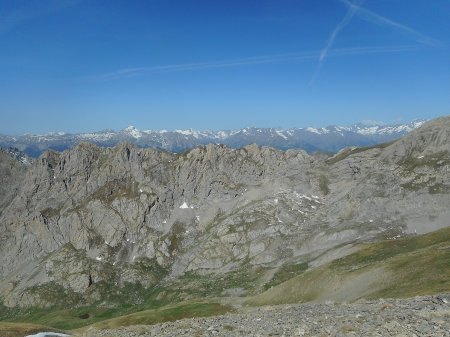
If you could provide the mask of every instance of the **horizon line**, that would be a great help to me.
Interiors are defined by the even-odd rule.
[[[236,128],[216,129],[196,129],[192,128],[164,129],[166,128],[158,129],[150,129],[138,128],[132,125],[130,125],[122,129],[115,129],[109,128],[93,131],[66,132],[64,131],[51,131],[44,133],[37,133],[27,132],[19,134],[12,134],[0,133],[0,135],[14,138],[19,137],[28,136],[37,137],[57,135],[63,136],[70,135],[98,134],[108,132],[112,132],[117,133],[125,130],[129,128],[133,128],[139,132],[148,133],[176,133],[189,131],[200,132],[210,132],[239,131],[247,129],[271,129],[287,131],[290,130],[299,130],[311,128],[318,129],[323,129],[331,127],[349,127],[361,125],[368,127],[391,127],[414,123],[417,122],[426,122],[438,118],[448,116],[446,115],[441,115],[431,119],[419,118],[404,121],[404,122],[399,121],[389,122],[370,120],[364,120],[350,124],[341,125],[335,124],[329,124],[325,126],[315,126],[311,125],[307,126],[296,126],[288,127],[276,126],[268,127],[248,126]]]

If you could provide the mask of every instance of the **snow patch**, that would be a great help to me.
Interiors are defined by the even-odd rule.
[[[217,131],[216,137],[222,139],[228,138],[229,137],[229,133],[228,133],[224,131],[219,131],[218,133]]]
[[[48,332],[39,332],[39,333],[32,335],[28,335],[24,337],[44,337],[51,336],[62,337],[71,336],[69,335],[60,333]]]
[[[185,201],[179,208],[182,209],[188,209],[189,207]]]
[[[371,126],[373,127],[362,128],[358,128],[357,132],[358,134],[367,135],[372,135],[377,133],[379,129],[379,126]]]
[[[81,139],[86,139],[90,141],[107,141],[116,136],[116,133],[112,132],[100,132],[98,133],[86,133],[77,135],[78,138]]]
[[[294,191],[294,196],[297,198],[301,199],[305,199],[309,201],[312,201],[312,198],[303,194],[299,194],[299,193]]]
[[[124,132],[125,132],[132,136],[132,137],[137,139],[142,137],[142,133],[137,129],[133,126],[130,126],[126,128],[125,127]]]
[[[312,127],[308,127],[307,129],[306,127],[306,131],[317,134],[321,135],[319,134],[321,134],[318,129]]]
[[[281,131],[277,130],[276,131],[277,135],[278,135],[284,139],[287,140],[288,139]]]
[[[176,133],[186,136],[191,136],[197,139],[202,138],[204,138],[210,136],[210,135],[207,131],[206,133],[197,131],[192,129],[188,129],[190,130],[175,130]],[[214,136],[213,138],[215,138]]]

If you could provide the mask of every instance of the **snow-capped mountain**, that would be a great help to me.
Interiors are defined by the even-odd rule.
[[[130,126],[120,131],[106,130],[90,133],[83,133],[73,134],[61,132],[54,132],[43,135],[34,135],[28,134],[17,136],[0,135],[0,146],[5,148],[14,147],[30,156],[37,157],[45,150],[50,149],[61,151],[72,147],[81,142],[90,142],[100,146],[109,147],[124,141],[128,141],[143,147],[152,147],[174,152],[181,152],[199,145],[203,145],[211,143],[220,143],[232,147],[241,147],[253,143],[263,146],[269,146],[280,149],[301,148],[309,152],[321,151],[330,152],[336,152],[347,146],[367,146],[389,141],[399,138],[422,125],[426,121],[418,120],[407,124],[387,125],[373,125],[358,124],[350,126],[332,126],[317,128],[312,127],[283,129],[279,128],[260,128],[250,127],[237,130],[199,131],[191,129],[187,130],[175,130],[171,131],[163,130],[156,131],[152,130],[138,130],[135,126]]]
[[[10,155],[12,157],[19,162],[27,166],[29,166],[33,163],[34,159],[28,156],[28,155],[16,148],[11,147],[5,148],[1,148],[0,146],[0,152],[3,152]]]

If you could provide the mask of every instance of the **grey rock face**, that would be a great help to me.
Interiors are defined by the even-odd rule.
[[[37,292],[28,289],[52,283],[88,299],[98,297],[91,285],[107,282],[118,287],[137,282],[147,287],[179,277],[187,272],[223,274],[241,268],[275,268],[287,262],[309,262],[312,266],[335,247],[378,238],[390,238],[433,229],[433,220],[441,216],[439,224],[445,224],[450,198],[449,118],[430,123],[391,145],[364,149],[348,149],[327,160],[317,159],[300,150],[280,151],[254,145],[235,150],[221,145],[206,145],[181,154],[174,154],[152,149],[142,149],[130,143],[123,143],[114,148],[101,148],[85,142],[63,153],[48,151],[27,168],[9,157],[1,157],[2,175],[15,174],[1,190],[0,241],[0,296],[8,306],[47,305]],[[431,219],[417,228],[418,218]]]
[[[0,149],[0,214],[5,207],[10,203],[16,193],[22,178],[24,177],[27,167],[27,165],[20,161],[15,155],[15,154],[8,150]]]

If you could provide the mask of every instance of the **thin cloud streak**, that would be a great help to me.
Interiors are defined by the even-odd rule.
[[[418,42],[430,46],[437,47],[441,46],[441,42],[437,40],[417,31],[412,28],[387,18],[365,8],[360,8],[357,4],[353,3],[348,0],[339,0],[343,3],[347,5],[350,9],[353,8],[355,9],[355,13],[360,17],[365,20],[382,26],[389,26],[395,28],[404,34],[409,36]]]
[[[326,57],[329,50],[332,46],[333,45],[335,40],[339,33],[344,27],[348,25],[353,17],[363,4],[364,0],[360,0],[357,4],[350,6],[344,18],[340,21],[331,34],[328,39],[325,47],[322,51],[320,55],[319,62],[323,62]]]
[[[309,83],[309,85],[315,82],[320,72],[323,63],[328,54],[330,49],[333,45],[338,35],[345,26],[347,26],[363,4],[365,0],[360,0],[355,5],[350,6],[346,14],[342,20],[338,24],[332,32],[329,37],[326,43],[326,46],[322,49],[316,69]]]
[[[161,73],[206,69],[213,68],[235,67],[237,66],[254,65],[268,63],[273,63],[294,60],[303,60],[314,59],[317,55],[317,51],[306,51],[306,52],[279,54],[244,58],[231,60],[227,60],[211,62],[189,63],[146,67],[122,69],[114,72],[92,77],[95,80],[113,80],[122,78],[131,77],[147,74],[147,75]]]
[[[189,63],[157,66],[130,68],[121,69],[117,71],[90,77],[89,80],[100,81],[110,81],[139,76],[163,73],[188,71],[242,66],[275,63],[294,61],[305,61],[314,60],[320,57],[322,51],[318,50],[300,52],[252,57],[230,60],[226,60],[211,62]],[[388,53],[409,52],[423,49],[423,46],[417,45],[405,45],[403,46],[358,47],[334,49],[327,52],[327,57],[336,57],[371,54],[382,53]]]

